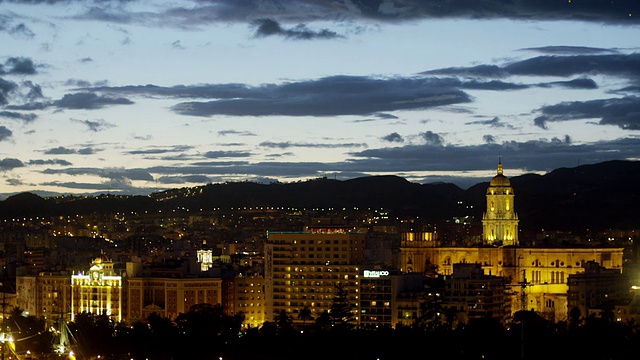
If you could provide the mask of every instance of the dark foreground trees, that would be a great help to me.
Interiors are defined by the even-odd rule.
[[[243,315],[227,316],[219,306],[200,304],[172,320],[152,313],[147,322],[127,325],[112,322],[106,315],[81,314],[69,326],[76,341],[77,359],[119,359],[179,360],[183,359],[204,360],[299,360],[341,360],[450,359],[454,360],[481,359],[513,360],[560,359],[629,359],[628,355],[635,352],[640,341],[639,326],[612,321],[608,318],[588,318],[581,321],[551,323],[532,311],[519,311],[507,326],[493,319],[474,319],[456,326],[398,326],[394,329],[390,328],[373,329],[345,328],[340,320],[327,314],[320,316],[302,331],[293,327],[290,316],[285,313],[278,314],[275,321],[267,322],[260,328],[242,329]],[[32,336],[39,333],[28,330],[42,325],[32,318],[23,318],[16,312],[12,317],[21,335]],[[48,339],[45,332],[42,339]]]

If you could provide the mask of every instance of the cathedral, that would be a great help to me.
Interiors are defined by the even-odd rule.
[[[623,270],[623,248],[595,247],[555,247],[521,246],[518,234],[519,219],[515,210],[515,194],[510,181],[503,173],[503,164],[499,161],[496,175],[492,178],[486,193],[486,209],[482,218],[482,244],[475,246],[440,246],[431,234],[421,234],[402,237],[400,266],[402,271],[428,274],[451,275],[453,271],[453,265],[459,263],[475,263],[480,264],[485,274],[506,277],[512,296],[511,313],[521,310],[533,310],[551,321],[565,321],[568,315],[567,292],[568,288],[567,281],[570,275],[584,272],[584,264],[593,260],[605,268]]]

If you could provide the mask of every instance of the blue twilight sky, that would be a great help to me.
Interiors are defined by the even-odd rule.
[[[292,182],[325,176],[338,179],[387,174],[401,176],[415,183],[450,182],[464,188],[492,177],[501,156],[507,177],[611,160],[640,159],[640,1],[562,0],[280,0],[110,1],[0,0],[0,197],[27,191],[43,195],[107,193],[144,194],[165,189],[229,181]]]

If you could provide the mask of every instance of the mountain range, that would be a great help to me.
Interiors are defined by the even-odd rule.
[[[262,207],[278,207],[303,209],[356,208],[383,209],[395,217],[418,216],[429,221],[437,221],[467,216],[480,220],[486,207],[485,194],[490,180],[476,184],[465,190],[455,185],[446,183],[418,184],[397,176],[371,176],[345,180],[322,178],[300,182],[263,184],[248,182],[234,182],[175,189],[154,193],[147,196],[131,196],[107,194],[94,197],[79,196],[43,197],[27,192],[14,195],[0,202],[0,215],[2,219],[30,216],[40,216],[168,210],[180,208],[211,210],[215,208]],[[640,162],[617,160],[568,168],[559,168],[543,175],[529,174],[509,178],[515,194],[515,208],[520,220],[520,229],[528,231],[547,230],[575,232],[636,229],[640,223]]]

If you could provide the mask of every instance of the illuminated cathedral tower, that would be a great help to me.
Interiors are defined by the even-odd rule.
[[[508,178],[503,175],[503,169],[501,161],[498,162],[497,175],[492,178],[486,193],[486,211],[483,215],[483,243],[490,245],[519,245],[518,238],[518,218],[514,208],[514,191]]]

